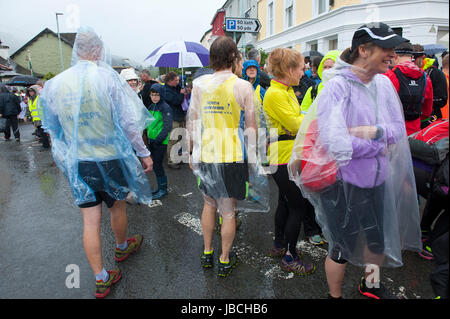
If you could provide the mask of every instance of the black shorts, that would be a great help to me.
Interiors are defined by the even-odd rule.
[[[199,189],[203,191],[206,195],[215,199],[222,198],[233,198],[239,200],[244,200],[246,196],[246,184],[249,178],[247,162],[243,163],[199,163],[199,170],[200,174],[199,179]]]
[[[104,201],[108,208],[111,208],[116,200],[124,200],[129,192],[128,184],[126,178],[127,170],[120,160],[111,160],[109,161],[98,162],[86,161],[80,161],[78,165],[78,173],[81,178],[95,194],[96,200],[94,201],[78,205],[81,208],[86,208],[96,206]]]
[[[116,201],[117,200],[108,195],[108,193],[101,191],[100,192],[96,192],[94,193],[96,200],[92,202],[90,202],[83,204],[77,206],[80,208],[87,208],[96,206],[104,202],[108,208],[111,208],[114,204]]]
[[[384,196],[385,189],[384,184],[368,189],[364,189],[342,181],[338,182],[321,194],[322,198],[322,204],[325,217],[330,233],[333,244],[329,257],[334,261],[342,264],[348,261],[341,256],[351,256],[359,239],[360,232],[364,233],[368,249],[375,254],[383,254],[385,249],[383,224]]]

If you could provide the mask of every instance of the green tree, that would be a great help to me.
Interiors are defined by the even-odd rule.
[[[266,60],[268,57],[269,53],[266,52],[262,49],[260,49],[261,59],[261,63],[260,63],[262,67],[264,67]]]
[[[45,81],[49,80],[55,76],[56,75],[51,72],[49,72],[46,74],[45,75],[43,79]]]

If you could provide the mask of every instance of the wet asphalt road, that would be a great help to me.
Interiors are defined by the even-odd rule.
[[[218,299],[252,299],[275,298],[321,299],[325,297],[328,291],[324,269],[325,247],[315,247],[301,239],[298,244],[303,251],[305,258],[316,265],[316,272],[306,278],[285,273],[268,254],[273,238],[273,219],[278,193],[276,186],[271,179],[271,212],[266,214],[258,213],[241,215],[243,223],[236,236],[234,248],[240,258],[240,263],[229,278],[217,278],[217,267],[206,271],[201,268],[199,259],[203,243],[201,235],[200,216],[203,202],[195,180],[188,166],[184,165],[180,170],[167,169],[170,194],[152,206],[128,205],[128,217],[129,235],[140,233],[145,237],[141,250],[119,265],[123,272],[123,278],[112,290],[109,298]],[[84,253],[82,241],[82,219],[79,209],[74,205],[70,187],[64,176],[53,163],[50,151],[41,151],[40,145],[35,145],[31,124],[22,124],[20,128],[22,136],[21,143],[0,141],[0,274],[0,298],[94,298],[94,277]],[[421,298],[426,299],[435,298],[428,277],[434,267],[433,263],[422,259],[416,253],[404,252],[404,267],[382,270],[382,280],[389,289],[400,297],[411,299]],[[109,215],[104,205],[102,232],[104,263],[106,270],[117,266],[113,258],[114,237],[110,228]],[[357,299],[364,298],[355,290],[363,269],[348,265],[343,288],[343,297]],[[79,288],[66,288],[66,278],[74,273],[65,269],[68,265],[78,265],[80,275]],[[220,252],[220,237],[215,234],[215,251]],[[155,185],[154,173],[149,173],[149,180]]]

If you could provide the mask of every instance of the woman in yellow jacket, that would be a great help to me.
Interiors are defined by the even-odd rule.
[[[307,211],[313,212],[313,207],[302,195],[295,183],[289,180],[287,167],[292,151],[294,139],[304,117],[300,112],[300,106],[294,93],[292,86],[298,85],[300,79],[304,73],[304,60],[302,55],[295,50],[284,48],[278,48],[271,52],[268,59],[270,69],[274,77],[265,95],[263,103],[268,128],[278,130],[277,138],[271,137],[268,152],[269,164],[277,171],[272,175],[279,189],[278,206],[275,215],[275,240],[270,252],[271,257],[282,257],[281,266],[284,270],[302,275],[313,273],[315,269],[313,265],[302,261],[296,249],[296,245],[299,236],[301,224]]]

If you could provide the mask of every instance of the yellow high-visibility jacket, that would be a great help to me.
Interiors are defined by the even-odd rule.
[[[289,162],[291,155],[295,137],[303,119],[304,115],[301,114],[299,104],[293,88],[275,80],[272,80],[270,86],[266,92],[263,103],[263,107],[266,117],[268,129],[276,128],[279,136],[284,135],[289,135],[293,137],[293,139],[291,139],[276,141],[270,143],[268,151],[269,165],[283,165]]]
[[[33,121],[33,122],[40,121],[39,115],[38,112],[38,108],[39,96],[36,96],[36,97],[33,102],[30,97],[28,100],[28,102],[29,110],[31,114]]]

